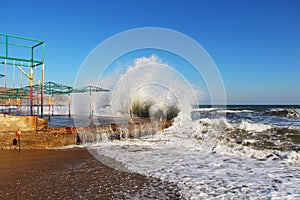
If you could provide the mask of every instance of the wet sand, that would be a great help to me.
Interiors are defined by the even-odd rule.
[[[19,154],[18,150],[0,151],[0,199],[98,199],[180,199],[182,198],[176,185],[164,182],[158,179],[144,176],[139,174],[123,172],[112,169],[102,164],[98,161],[85,149],[71,149],[67,150],[22,150]]]

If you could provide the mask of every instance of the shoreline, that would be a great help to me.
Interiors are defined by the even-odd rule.
[[[159,179],[145,176],[140,174],[118,171],[108,167],[97,160],[84,148],[73,148],[69,149],[47,149],[21,150],[20,154],[17,150],[5,151],[7,150],[0,150],[0,178],[0,199],[99,199],[128,199],[135,198],[139,199],[143,198],[162,199],[181,199],[182,197],[177,186],[173,183],[165,182]]]

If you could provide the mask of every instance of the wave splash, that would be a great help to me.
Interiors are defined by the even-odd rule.
[[[297,185],[300,185],[300,155],[298,150],[274,148],[274,146],[280,146],[280,141],[276,140],[275,136],[267,136],[273,131],[283,130],[281,128],[273,125],[260,123],[256,123],[252,121],[243,119],[238,121],[232,121],[225,118],[214,118],[216,119],[202,118],[197,120],[181,123],[180,116],[174,120],[174,124],[169,128],[159,132],[155,135],[139,139],[108,142],[102,143],[89,148],[97,154],[100,160],[108,157],[113,160],[106,163],[112,167],[139,173],[169,181],[176,183],[181,190],[182,196],[189,199],[210,198],[233,198],[237,196],[242,196],[246,198],[299,198],[300,196]],[[262,143],[261,140],[272,141],[273,146],[268,143]]]
[[[270,110],[266,112],[268,114],[278,116],[290,118],[296,118],[300,119],[300,108],[273,108],[275,109],[270,109]]]
[[[152,114],[159,110],[166,114],[168,107],[177,106],[183,113],[187,113],[187,115],[182,115],[182,119],[190,119],[189,114],[192,108],[192,104],[198,103],[198,98],[201,92],[197,90],[178,72],[173,68],[159,59],[155,54],[149,57],[143,57],[136,59],[133,65],[128,67],[126,73],[120,76],[112,94],[112,113],[116,115],[121,114],[129,114],[129,110],[132,109],[132,105],[137,102],[142,105],[147,103],[150,105],[148,109]]]

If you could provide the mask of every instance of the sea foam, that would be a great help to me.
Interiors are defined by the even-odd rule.
[[[300,198],[298,187],[300,180],[299,169],[300,171],[299,153],[291,151],[287,152],[272,150],[256,149],[250,146],[246,146],[228,140],[222,136],[224,132],[241,128],[247,131],[263,131],[271,127],[261,124],[253,124],[245,121],[244,124],[232,123],[228,122],[225,118],[217,119],[210,119],[206,118],[188,122],[182,123],[177,118],[174,122],[173,126],[158,133],[154,136],[149,138],[130,140],[117,141],[101,143],[93,147],[99,156],[109,157],[115,161],[114,166],[122,166],[120,169],[124,168],[129,171],[143,174],[174,182],[178,185],[184,197],[190,199],[209,198],[233,198],[238,196],[246,198]]]

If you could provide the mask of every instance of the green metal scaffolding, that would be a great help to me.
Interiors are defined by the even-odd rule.
[[[71,100],[70,95],[73,93],[80,93],[89,92],[90,96],[90,115],[93,116],[92,101],[92,92],[108,92],[109,90],[93,86],[88,86],[75,89],[73,87],[53,82],[45,82],[44,77],[44,56],[45,43],[44,41],[7,34],[0,33],[0,63],[3,67],[3,73],[0,73],[0,78],[3,78],[4,82],[4,87],[0,89],[0,100],[2,100],[2,106],[8,102],[8,104],[15,103],[21,105],[21,99],[29,99],[30,115],[33,115],[33,103],[35,98],[37,102],[36,105],[41,108],[41,117],[43,117],[44,109],[44,98],[47,94],[48,96],[49,116],[50,114],[50,103],[52,106],[52,116],[53,112],[54,100],[53,96],[59,94],[68,95],[69,117],[70,115],[70,102]],[[14,88],[14,80],[12,88],[7,87],[7,77],[6,70],[7,66],[11,66],[20,70],[21,74],[24,74],[29,80],[29,86],[22,87],[22,78],[20,81],[21,84],[19,88]],[[41,76],[41,83],[36,84],[33,82],[34,78],[33,70],[42,65]],[[26,53],[21,55],[22,56],[16,54],[21,50],[25,49]],[[28,68],[29,72],[27,74],[22,68]],[[38,46],[42,49],[39,51]]]
[[[29,88],[30,110],[30,115],[33,115],[33,75],[33,69],[40,65],[42,66],[42,75],[41,80],[42,78],[41,99],[41,114],[43,117],[43,103],[44,87],[43,89],[44,81],[44,49],[45,43],[44,41],[28,38],[7,34],[0,33],[0,43],[1,49],[5,49],[5,52],[0,52],[0,65],[4,65],[4,73],[2,74],[4,78],[4,88],[6,89],[7,85],[6,84],[6,70],[7,66],[11,66],[16,67],[29,79],[29,83],[30,90]],[[29,50],[30,56],[27,55],[17,56],[14,54],[21,49]],[[42,48],[41,52],[40,59],[36,59],[35,56],[36,50],[39,46]],[[27,74],[21,67],[29,67],[29,73]],[[10,51],[11,49],[16,51]]]
[[[53,116],[54,108],[54,95],[62,94],[63,95],[68,95],[68,112],[69,118],[71,115],[71,99],[70,95],[72,94],[89,92],[90,104],[90,117],[93,117],[92,94],[94,92],[109,92],[110,90],[98,87],[92,86],[87,86],[79,88],[74,88],[70,86],[58,83],[52,82],[45,82],[43,86],[41,84],[36,84],[31,87],[29,86],[25,86],[21,88],[15,88],[0,90],[0,99],[3,101],[8,101],[7,105],[13,105],[12,101],[14,100],[19,101],[19,105],[21,103],[20,99],[30,99],[30,88],[32,88],[32,93],[35,95],[37,103],[36,102],[37,106],[42,106],[37,104],[39,104],[41,88],[43,87],[45,96],[44,97],[48,96],[48,103],[49,117],[52,109],[52,114]]]

